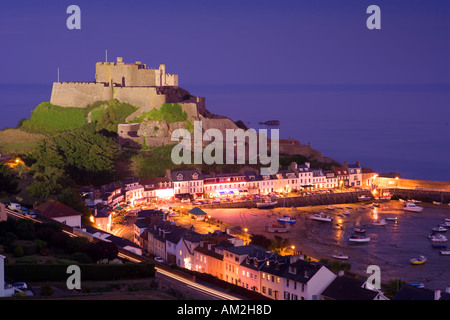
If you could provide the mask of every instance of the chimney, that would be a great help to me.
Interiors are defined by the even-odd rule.
[[[347,168],[348,166],[348,162],[346,161],[344,161],[344,167]]]
[[[441,294],[441,290],[438,289],[434,291],[434,300],[440,300]]]
[[[360,161],[356,161],[356,164],[359,168],[360,166]]]

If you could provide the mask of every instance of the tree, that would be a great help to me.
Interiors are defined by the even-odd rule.
[[[283,253],[286,249],[288,247],[291,245],[289,239],[283,238],[277,235],[275,235],[270,247],[271,250],[276,252]]]
[[[20,190],[18,190],[18,180],[9,167],[4,164],[5,163],[0,162],[0,195],[14,195],[20,192]]]
[[[251,244],[255,245],[268,249],[270,248],[272,242],[270,239],[263,235],[259,234],[252,234],[250,238],[251,242]]]
[[[118,250],[117,246],[113,243],[109,242],[98,242],[96,243],[91,243],[88,248],[86,253],[93,259],[91,260],[97,261],[105,259],[112,260],[116,258],[118,254]]]

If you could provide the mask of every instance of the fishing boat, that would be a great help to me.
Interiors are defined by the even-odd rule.
[[[431,231],[438,232],[445,232],[449,229],[444,228],[444,227],[440,225],[431,229],[433,230]]]
[[[351,235],[348,239],[348,241],[358,243],[365,243],[370,242],[370,238],[365,236],[359,235]]]
[[[358,233],[365,233],[367,230],[363,228],[355,227],[353,230]]]
[[[332,255],[333,258],[343,260],[348,260],[349,258],[349,256],[340,254],[338,255]]]
[[[325,213],[322,212],[317,214],[317,213],[310,215],[310,219],[318,221],[331,222],[333,219],[333,217],[325,214]]]
[[[442,255],[450,255],[450,250],[441,250],[440,253]]]
[[[379,220],[372,222],[372,225],[375,226],[383,226],[387,224],[386,220],[384,219],[380,219],[382,220]]]
[[[274,206],[278,203],[276,201],[272,201],[270,202],[259,202],[255,205],[257,205],[257,208],[262,209],[266,209],[276,207]]]
[[[296,223],[296,219],[285,215],[281,218],[279,218],[276,220],[280,223],[296,224],[294,223]]]
[[[423,209],[423,207],[417,206],[414,202],[410,202],[410,200],[408,203],[407,201],[403,207],[403,210],[407,211],[416,212],[421,212]]]
[[[410,263],[414,265],[419,265],[425,263],[427,259],[426,258],[426,257],[422,255],[417,258],[414,258],[410,259]]]

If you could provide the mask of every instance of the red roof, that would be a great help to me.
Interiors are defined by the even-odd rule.
[[[48,200],[48,201],[40,205],[36,208],[35,212],[43,215],[49,218],[53,218],[73,216],[80,216],[83,214],[67,206],[60,202],[53,200]]]

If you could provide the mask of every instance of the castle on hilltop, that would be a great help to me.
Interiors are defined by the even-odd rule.
[[[66,107],[73,107],[84,108],[97,101],[107,101],[113,99],[140,107],[136,114],[131,115],[136,117],[143,113],[155,108],[159,108],[165,103],[179,103],[189,116],[196,117],[200,114],[208,117],[209,114],[205,107],[205,99],[202,97],[197,97],[193,96],[187,91],[178,86],[178,75],[166,73],[164,64],[159,65],[159,69],[152,69],[148,67],[140,61],[133,63],[124,63],[123,58],[118,57],[116,62],[96,62],[95,82],[54,82],[50,102],[55,105]]]

